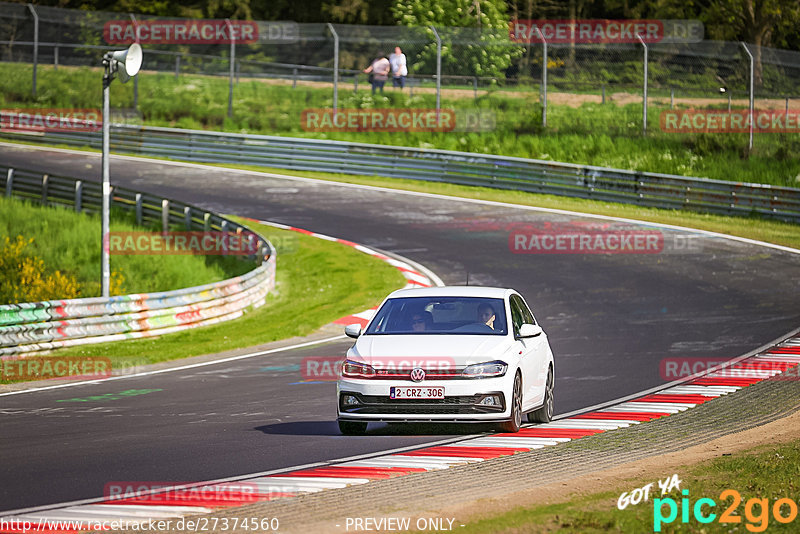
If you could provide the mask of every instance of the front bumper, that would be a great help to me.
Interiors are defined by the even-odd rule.
[[[342,379],[337,383],[337,412],[339,420],[413,422],[491,422],[508,420],[510,416],[504,377],[486,379],[429,381],[417,383],[411,381]],[[431,387],[445,387],[445,399],[391,399],[389,391],[392,386]],[[499,405],[480,404],[487,396],[493,396],[499,399]],[[345,397],[357,400],[355,404],[344,402]]]

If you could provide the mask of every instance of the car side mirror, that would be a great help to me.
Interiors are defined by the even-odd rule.
[[[528,324],[522,324],[520,327],[518,338],[529,338],[538,336],[542,334],[543,330],[540,325]]]
[[[362,333],[360,324],[350,324],[345,327],[345,335],[351,338],[357,339]]]

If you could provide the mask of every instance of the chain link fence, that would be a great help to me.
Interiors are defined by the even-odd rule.
[[[526,99],[539,127],[559,128],[559,117],[553,106],[589,106],[579,124],[570,126],[576,134],[601,129],[617,135],[638,135],[656,128],[663,110],[678,108],[713,108],[746,110],[750,107],[790,110],[792,100],[800,99],[800,52],[771,49],[742,43],[713,41],[682,42],[550,43],[540,34],[523,41],[513,39],[508,29],[494,30],[471,28],[418,27],[392,27],[252,21],[190,21],[126,13],[94,12],[0,2],[0,61],[33,64],[32,92],[37,94],[37,70],[46,65],[56,69],[75,66],[99,66],[103,51],[127,46],[137,31],[145,48],[144,77],[153,72],[227,77],[230,81],[228,116],[236,106],[236,83],[243,78],[257,78],[269,84],[332,86],[332,108],[337,109],[343,90],[362,91],[369,89],[368,76],[362,71],[379,55],[388,55],[399,45],[408,59],[407,89],[412,97],[415,93],[435,94],[437,109],[443,96],[482,98],[495,93]],[[612,103],[633,105],[613,125],[594,105]],[[175,38],[180,24],[195,31],[195,39]],[[138,85],[134,87],[134,107],[138,99]],[[207,34],[201,24],[211,25]]]

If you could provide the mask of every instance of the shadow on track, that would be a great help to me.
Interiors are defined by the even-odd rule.
[[[486,424],[440,424],[418,423],[370,423],[365,436],[438,436],[442,438],[493,432],[495,428]],[[297,421],[293,422],[279,423],[256,427],[253,429],[265,434],[307,436],[342,436],[336,421]]]

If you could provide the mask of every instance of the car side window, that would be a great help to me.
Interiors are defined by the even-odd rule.
[[[529,324],[536,324],[535,318],[534,318],[532,313],[524,301],[524,300],[519,297],[517,297],[522,314],[524,323]]]
[[[510,304],[512,319],[514,336],[518,336],[519,334],[520,327],[523,323],[523,315],[519,300],[521,300],[516,295],[512,295],[510,299]]]

